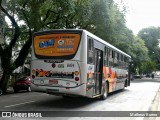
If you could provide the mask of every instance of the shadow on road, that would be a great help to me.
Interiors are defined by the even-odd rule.
[[[67,98],[59,97],[55,98],[55,96],[52,97],[52,95],[50,99],[48,99],[41,101],[37,102],[39,103],[34,103],[34,107],[36,105],[43,108],[59,108],[70,109],[83,107],[89,104],[92,104],[98,102],[96,99],[91,99],[79,97],[71,97]]]
[[[127,89],[121,89],[123,90],[118,90],[114,92],[110,93],[109,92],[108,98],[112,96],[116,96],[118,94],[125,92],[129,92],[129,90]]]
[[[101,100],[97,98],[93,99],[89,98],[77,97],[69,97],[65,98],[58,96],[60,97],[56,97],[51,95],[50,96],[49,100],[48,97],[45,101],[44,99],[35,103],[34,102],[32,107],[35,106],[37,106],[44,109],[44,108],[53,109],[53,108],[55,109],[59,108],[57,109],[75,109],[84,108],[84,107],[92,104],[97,105],[95,104],[100,104],[102,102],[107,102],[107,98],[106,100]],[[126,92],[129,90],[125,89],[123,90],[119,90],[115,92],[111,93],[108,96],[108,100],[111,97],[115,96],[113,95],[117,96],[115,95],[122,93],[122,92]]]

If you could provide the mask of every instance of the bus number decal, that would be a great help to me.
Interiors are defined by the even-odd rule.
[[[70,63],[66,65],[68,66],[66,67],[74,67],[74,64]]]
[[[59,63],[58,68],[64,68],[64,64],[60,64]]]

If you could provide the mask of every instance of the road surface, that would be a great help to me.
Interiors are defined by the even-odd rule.
[[[116,116],[116,113],[119,114],[118,111],[146,111],[150,110],[155,111],[158,109],[154,102],[156,96],[160,86],[160,80],[158,79],[142,78],[144,79],[135,79],[135,80],[131,82],[131,86],[122,90],[109,94],[108,98],[105,100],[92,99],[82,98],[71,98],[67,99],[60,96],[56,96],[50,95],[44,93],[28,92],[24,92],[15,94],[11,94],[5,95],[0,97],[0,110],[3,111],[78,111],[78,114],[80,114],[79,110],[80,111],[113,111],[113,113],[110,113]],[[101,116],[100,116],[99,112],[93,112],[94,116],[98,116],[99,119],[114,119],[112,120],[119,119],[125,120],[132,119],[130,120],[139,119],[143,119],[143,117],[135,117],[127,118],[129,117],[121,118],[116,117],[112,118],[108,118]],[[76,119],[80,120],[84,119],[91,120],[96,120],[97,118],[90,117],[84,118],[85,116],[83,117],[68,117],[64,119],[71,119],[76,120]],[[55,113],[49,112],[47,115],[51,116]],[[53,118],[63,120],[63,115],[61,119],[61,117]],[[51,117],[49,118],[40,118],[43,119],[52,119]],[[19,118],[19,120],[22,119],[22,118]],[[99,118],[102,117],[104,118]],[[4,119],[6,118],[1,118]]]

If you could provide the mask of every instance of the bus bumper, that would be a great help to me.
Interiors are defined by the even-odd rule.
[[[59,95],[57,96],[61,95],[60,96],[66,95],[71,96],[83,96],[87,97],[86,94],[86,84],[82,84],[78,86],[70,88],[66,87],[60,87],[46,86],[34,85],[36,84],[31,83],[31,90],[37,92],[42,92],[54,95]]]

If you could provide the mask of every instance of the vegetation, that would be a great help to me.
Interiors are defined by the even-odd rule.
[[[140,31],[139,31],[138,35],[145,43],[149,51],[149,53],[150,61],[144,62],[142,65],[143,70],[145,73],[149,73],[155,70],[160,70],[160,49],[159,45],[160,35],[160,27],[147,27],[149,28],[145,28]]]
[[[0,81],[0,89],[2,89],[5,94],[7,88],[6,88],[9,76],[10,76],[14,69],[18,67],[23,65],[27,56],[29,52],[30,47],[32,43],[32,33],[34,32],[55,29],[76,28],[85,29],[93,33],[127,53],[132,56],[134,62],[135,68],[141,67],[142,63],[149,60],[148,53],[148,49],[145,45],[145,42],[139,37],[134,36],[131,30],[126,27],[125,20],[125,13],[126,11],[124,6],[124,10],[120,11],[118,7],[113,0],[52,0],[9,0],[5,1],[3,0],[4,4],[0,6],[1,10],[10,20],[12,24],[10,25],[6,24],[5,31],[5,44],[0,46],[0,53],[2,64],[3,71],[3,75]],[[12,57],[13,51],[20,48],[18,56],[14,59]],[[2,0],[0,0],[0,3],[2,3]]]

